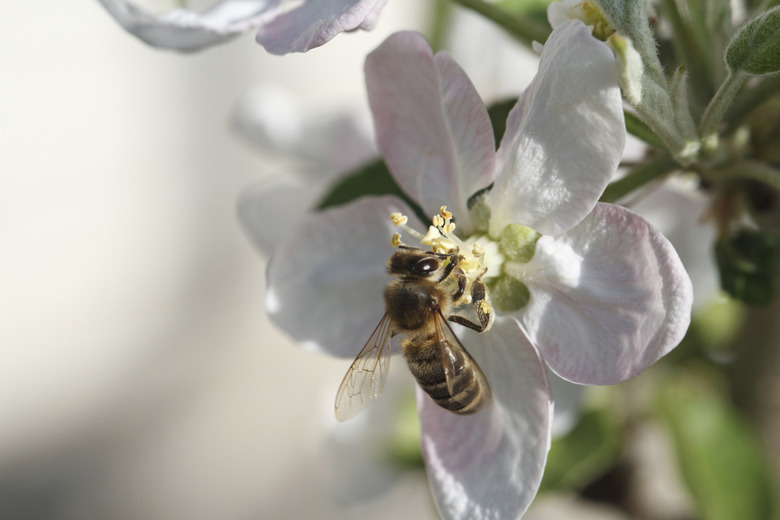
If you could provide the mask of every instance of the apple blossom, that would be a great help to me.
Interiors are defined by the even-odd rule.
[[[642,218],[623,207],[596,202],[618,166],[626,135],[613,53],[578,19],[557,26],[545,45],[537,75],[508,117],[506,131],[497,151],[486,108],[464,73],[446,52],[434,55],[422,36],[408,32],[392,35],[366,59],[366,81],[379,147],[398,185],[428,214],[436,214],[427,234],[413,209],[394,196],[366,197],[304,217],[275,250],[268,266],[266,308],[273,321],[305,347],[352,359],[384,313],[381,291],[387,281],[384,269],[392,250],[387,239],[397,231],[391,213],[406,235],[434,248],[460,247],[472,278],[483,271],[498,318],[486,334],[464,333],[461,340],[485,372],[493,392],[493,405],[471,417],[456,416],[438,407],[418,389],[424,455],[437,505],[445,518],[517,518],[525,512],[538,488],[549,447],[552,405],[546,367],[565,379],[580,384],[614,384],[639,374],[678,344],[689,324],[692,295],[690,280],[670,243]]]
[[[299,2],[288,0],[222,0],[204,12],[183,8],[179,8],[163,14],[156,14],[130,0],[99,0],[124,29],[152,46],[183,51],[196,51],[227,40],[249,30],[258,30],[256,41],[273,54],[284,54],[292,52],[305,52],[326,43],[341,32],[363,29],[369,30],[375,26],[379,13],[387,0],[306,0]]]

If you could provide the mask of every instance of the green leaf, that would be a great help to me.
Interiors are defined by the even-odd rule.
[[[693,370],[684,370],[673,379],[659,386],[658,410],[671,432],[683,476],[704,520],[763,519],[774,518],[775,505],[772,494],[772,478],[767,459],[757,436],[748,423],[725,397],[716,391],[712,383]]]
[[[624,111],[626,128],[629,133],[642,140],[646,143],[660,149],[664,149],[664,143],[650,128],[647,124],[642,121],[639,117],[632,112]]]
[[[548,491],[557,489],[574,490],[580,489],[604,474],[617,463],[623,452],[623,431],[609,409],[597,409],[585,412],[576,427],[566,435],[553,441],[550,450],[543,480],[540,489]]]
[[[653,181],[660,179],[678,168],[677,164],[668,154],[659,154],[634,168],[630,171],[622,178],[609,184],[600,198],[600,202],[616,202],[633,191]]]
[[[766,305],[772,302],[775,295],[775,287],[780,267],[780,233],[755,230],[741,230],[727,240],[718,241],[715,246],[715,256],[719,268],[722,288],[734,298],[755,305]]]
[[[728,65],[732,71],[739,71],[754,75],[764,75],[780,71],[780,6],[777,6],[750,21],[739,30],[728,46],[725,58]]]
[[[541,23],[547,23],[547,8],[550,2],[549,0],[498,0],[495,4],[506,11],[515,15],[527,16],[535,19]]]
[[[354,171],[349,173],[339,179],[322,200],[316,209],[320,210],[346,204],[366,195],[394,195],[405,201],[415,212],[419,216],[421,212],[420,208],[404,193],[395,181],[384,162],[380,159]]]

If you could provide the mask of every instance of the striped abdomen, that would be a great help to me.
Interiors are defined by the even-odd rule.
[[[469,355],[462,349],[453,350],[456,370],[453,379],[453,391],[451,396],[448,388],[441,356],[441,350],[437,343],[435,334],[431,334],[420,337],[415,337],[404,340],[402,345],[405,357],[412,373],[420,386],[439,406],[458,414],[472,414],[479,410],[481,406],[490,400],[490,391],[480,369]]]

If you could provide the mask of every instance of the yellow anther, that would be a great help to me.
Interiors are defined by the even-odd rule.
[[[448,220],[452,218],[453,214],[452,213],[448,211],[446,206],[442,206],[440,209],[440,213],[443,218]]]
[[[400,233],[394,233],[391,239],[391,244],[394,248],[397,247],[402,244],[401,237]]]
[[[474,243],[472,250],[472,255],[476,256],[477,257],[484,257],[485,253],[485,251],[478,243]]]
[[[432,219],[432,223],[435,228],[439,228],[443,226],[444,224],[444,219],[439,215],[434,215]]]
[[[471,273],[479,269],[480,265],[477,261],[470,257],[465,257],[460,260],[459,266],[463,271],[467,273]]]
[[[390,218],[394,225],[399,226],[406,224],[408,220],[408,218],[404,215],[400,213],[391,213]]]
[[[454,232],[456,226],[454,222],[448,222],[444,227],[444,232],[450,234]]]
[[[440,239],[442,235],[437,228],[433,226],[429,226],[428,230],[426,234],[420,241],[422,245],[432,245],[435,241]]]

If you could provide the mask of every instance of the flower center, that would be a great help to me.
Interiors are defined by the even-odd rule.
[[[541,235],[533,229],[520,224],[510,224],[503,229],[496,241],[485,233],[479,233],[463,238],[455,233],[456,225],[452,220],[453,214],[443,205],[439,213],[433,217],[427,233],[423,234],[407,225],[408,219],[404,214],[394,213],[390,216],[393,223],[419,241],[420,245],[429,247],[433,252],[446,253],[458,252],[461,259],[458,265],[466,275],[469,283],[468,294],[473,281],[481,275],[489,291],[487,298],[497,310],[508,312],[520,310],[527,304],[530,298],[530,293],[526,285],[517,276],[518,270],[515,266],[529,262],[534,256],[537,242]],[[400,233],[394,233],[391,244],[396,247],[402,244]],[[463,303],[468,303],[471,297],[467,297]]]
[[[501,273],[504,260],[504,256],[499,250],[499,244],[485,235],[478,235],[462,238],[455,233],[456,225],[452,220],[453,214],[447,210],[446,206],[442,206],[439,213],[434,215],[426,235],[407,225],[408,219],[404,214],[394,213],[389,216],[394,224],[419,241],[419,245],[429,247],[431,251],[443,254],[457,252],[461,258],[458,265],[467,277],[469,282],[464,303],[470,303],[470,287],[472,282],[482,274],[482,280],[487,283]],[[391,241],[392,246],[396,247],[402,244],[400,233],[395,233]]]

